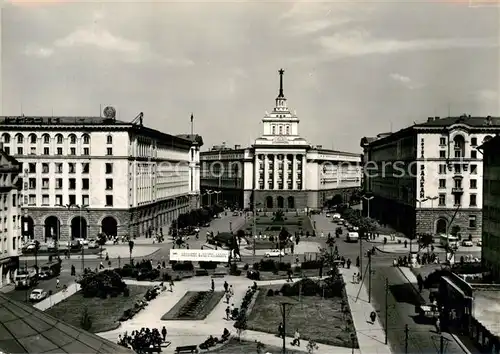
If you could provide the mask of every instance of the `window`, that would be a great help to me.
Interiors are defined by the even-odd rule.
[[[82,178],[82,189],[84,190],[88,190],[89,188],[89,180],[88,178],[84,178],[83,180]]]
[[[69,169],[69,173],[71,174],[76,173],[76,167],[75,163],[68,163]]]
[[[42,196],[42,205],[46,206],[49,205],[50,205],[49,199],[49,195],[45,194],[43,195]]]
[[[477,152],[476,150],[472,150],[471,153],[471,157],[472,159],[476,159],[477,157]]]
[[[454,168],[455,173],[461,173],[461,166],[460,164],[456,164],[455,163]]]
[[[36,195],[32,195],[34,194],[30,195],[29,196],[28,204],[32,206],[36,205]]]
[[[455,196],[454,194],[454,206],[460,206],[461,204],[461,196],[460,194],[456,194]]]
[[[113,188],[113,179],[106,179],[106,190],[112,190]]]
[[[49,178],[43,178],[42,181],[42,189],[49,189]]]
[[[286,127],[286,135],[290,135],[290,127],[288,124]]]
[[[279,127],[279,135],[282,135],[283,133],[283,127],[281,124]]]
[[[82,205],[89,205],[89,195],[82,195]]]
[[[76,179],[74,178],[70,178],[69,181],[69,189],[71,190],[75,190],[76,188]]]
[[[57,150],[57,155],[62,155],[63,153],[63,149],[60,147],[58,147]]]
[[[56,143],[58,144],[62,144],[63,142],[63,136],[59,134],[60,135],[57,135],[56,139]]]
[[[9,155],[10,155],[10,147],[5,147],[3,148],[6,154]]]
[[[70,148],[70,155],[76,155],[76,148],[72,148],[74,147]]]
[[[440,150],[439,153],[439,157],[442,158],[446,158],[446,151],[444,150]]]
[[[113,206],[113,196],[111,195],[106,195],[106,206]]]
[[[35,155],[36,153],[36,147],[31,147],[30,149],[30,153],[31,155]]]
[[[44,144],[49,144],[50,142],[50,136],[46,134],[43,136],[43,140]]]
[[[63,164],[61,163],[56,163],[56,173],[63,173]]]
[[[29,163],[28,165],[28,169],[29,173],[36,173],[36,164],[34,163]]]
[[[445,206],[446,204],[446,194],[439,194],[439,200],[438,202],[439,206]]]
[[[470,173],[473,174],[477,174],[477,165],[473,164],[471,164],[470,167]]]
[[[47,174],[45,173],[49,173],[49,164],[47,163],[42,163],[42,173]]]
[[[90,142],[90,136],[88,135],[84,135],[83,138],[83,144],[89,144]]]
[[[475,215],[470,215],[469,218],[469,228],[476,228],[477,226],[477,220]]]
[[[63,179],[61,178],[57,178],[56,181],[56,187],[54,188],[58,189],[62,189],[63,187]]]
[[[456,150],[455,152],[454,150],[454,154],[455,158],[461,158],[462,156],[461,152],[460,150]]]
[[[17,199],[18,195],[14,194],[12,197],[12,207],[16,207],[17,205]]]
[[[71,205],[75,205],[76,203],[76,195],[71,195],[70,193],[69,198],[69,204]]]
[[[22,147],[18,147],[17,150],[17,155],[23,155],[23,148]]]
[[[108,135],[107,138],[107,144],[112,144],[113,142],[113,137],[110,135]]]
[[[477,139],[476,137],[472,137],[471,140],[471,146],[477,146]]]
[[[446,174],[446,164],[440,164],[439,167],[439,174]]]
[[[443,189],[446,188],[446,179],[439,179],[439,188]]]
[[[88,147],[84,147],[86,148],[83,148],[83,155],[90,155],[90,149]]]
[[[84,174],[88,174],[89,172],[89,163],[82,163],[82,173]]]
[[[4,137],[3,141],[5,144],[9,144],[10,142],[10,135],[8,134],[4,134],[3,137]]]
[[[470,206],[477,206],[477,198],[476,194],[471,194],[470,197]]]
[[[445,137],[441,137],[440,140],[440,141],[439,145],[441,146],[445,146],[446,144],[446,139]]]
[[[105,173],[108,174],[112,174],[113,172],[113,164],[111,163],[106,163],[105,166]]]
[[[19,144],[23,144],[24,142],[24,140],[23,135],[17,135],[17,143]]]
[[[50,155],[50,148],[48,147],[44,147],[43,150],[43,154],[46,155]]]
[[[471,179],[470,182],[470,189],[476,189],[477,187],[477,180],[473,179]]]
[[[37,139],[36,135],[32,134],[31,136],[30,134],[30,142],[31,144],[35,144],[37,143]]]
[[[458,189],[462,188],[462,181],[460,179],[456,179],[454,183],[455,188],[460,188]]]
[[[108,156],[113,155],[112,148],[107,148],[107,154]]]
[[[272,129],[272,135],[276,135],[276,128],[273,124]]]
[[[29,189],[36,189],[36,178],[29,178]]]
[[[70,135],[70,144],[76,144],[76,136],[74,135]]]
[[[63,196],[61,194],[57,194],[55,197],[55,204],[61,206],[59,205],[63,205]]]

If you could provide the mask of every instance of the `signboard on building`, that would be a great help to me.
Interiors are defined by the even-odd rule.
[[[211,250],[189,249],[170,249],[170,261],[184,261],[201,262],[199,261],[208,262],[215,262],[226,263],[229,261],[230,251],[228,250]]]

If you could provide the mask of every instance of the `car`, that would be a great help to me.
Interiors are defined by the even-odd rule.
[[[284,250],[273,249],[265,253],[265,255],[267,258],[272,257],[276,257],[285,256],[285,254]]]
[[[480,240],[479,239],[476,243],[477,246],[480,247],[482,246],[482,241]]]
[[[202,225],[204,227],[210,227],[210,223],[208,222]]]
[[[44,300],[47,296],[47,292],[46,292],[42,289],[33,289],[29,296],[29,300],[32,302],[38,302]]]
[[[90,249],[94,249],[99,248],[99,245],[95,239],[89,239],[88,242],[88,248]]]
[[[473,245],[472,241],[468,240],[463,240],[462,242],[462,246],[465,247],[473,247]]]
[[[333,218],[336,219],[341,219],[341,215],[339,213],[335,213],[334,215],[333,213]]]
[[[194,232],[199,233],[200,232],[200,228],[199,227],[195,227],[194,230]]]
[[[328,212],[326,215],[327,218],[330,218],[331,216]]]
[[[75,240],[80,242],[80,244],[84,245],[82,246],[87,246],[89,243],[90,242],[86,239],[82,238],[76,238]]]
[[[27,253],[34,252],[36,246],[34,242],[30,242],[25,244],[24,244],[21,249],[22,249],[22,252]]]
[[[239,216],[239,212],[235,211],[236,212],[233,212],[232,216]]]
[[[70,249],[73,250],[81,250],[83,246],[82,243],[81,244],[78,240],[75,240],[71,241],[70,245]]]

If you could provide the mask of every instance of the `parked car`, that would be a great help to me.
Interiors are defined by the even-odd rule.
[[[327,218],[330,218],[331,216],[328,212],[326,215]]]
[[[57,246],[55,242],[52,241],[47,243],[47,249],[49,252],[53,252],[57,251]]]
[[[70,249],[74,251],[76,251],[81,250],[83,246],[82,245],[78,240],[75,240],[71,241],[70,245]]]
[[[482,247],[482,241],[480,240],[479,239],[476,243],[476,244],[478,247]]]
[[[32,302],[38,302],[44,300],[47,296],[47,292],[46,292],[42,289],[34,289],[31,293],[29,297],[29,300]]]
[[[89,239],[88,242],[88,248],[90,249],[94,249],[99,248],[99,246],[96,240],[94,239]]]
[[[462,242],[462,246],[465,247],[473,247],[473,245],[472,241],[468,240],[463,240]]]
[[[233,216],[239,216],[239,212],[235,211],[234,211],[232,215]]]
[[[80,242],[83,246],[87,246],[89,243],[90,242],[86,239],[82,238],[76,238],[75,240]]]
[[[274,249],[270,251],[265,253],[265,256],[269,258],[270,257],[276,257],[285,256],[285,251],[283,250]]]

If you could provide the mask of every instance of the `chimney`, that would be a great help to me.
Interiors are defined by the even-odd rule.
[[[439,120],[440,118],[441,117],[438,116],[434,117],[434,120]]]
[[[241,148],[241,145],[238,144],[237,143],[234,147],[235,151],[236,150]]]
[[[427,122],[432,122],[434,119],[434,117],[428,117]]]

